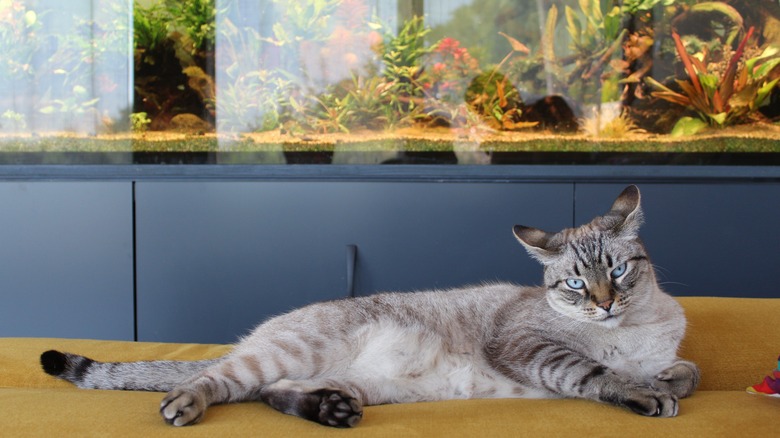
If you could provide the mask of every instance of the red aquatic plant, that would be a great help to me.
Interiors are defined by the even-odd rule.
[[[648,77],[646,82],[656,89],[653,96],[696,110],[702,120],[713,126],[723,126],[739,122],[763,104],[771,91],[777,83],[777,79],[771,80],[769,74],[780,62],[777,48],[768,48],[760,56],[741,62],[748,42],[754,33],[754,28],[750,27],[731,57],[721,75],[709,72],[708,67],[715,64],[710,62],[708,52],[704,51],[701,59],[687,52],[681,38],[676,32],[672,33],[677,51],[688,77],[687,80],[675,80],[681,91],[675,91]]]

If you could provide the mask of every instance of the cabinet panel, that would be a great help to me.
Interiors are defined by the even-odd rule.
[[[136,185],[137,236],[138,340],[197,342],[233,342],[263,319],[314,301],[344,297],[346,293],[346,247],[341,233],[346,226],[340,219],[349,217],[349,212],[338,206],[348,202],[321,183],[170,183],[141,182]]]
[[[356,285],[358,293],[365,294],[388,290],[407,290],[454,287],[490,281],[511,281],[523,284],[539,284],[542,279],[542,267],[532,260],[512,234],[512,226],[519,224],[554,230],[572,226],[572,184],[409,183],[385,185],[363,193],[362,205],[358,227],[359,252]]]
[[[499,280],[539,283],[542,268],[529,258],[510,232],[515,222],[554,229],[570,226],[572,215],[572,184],[527,185],[517,184],[294,182],[219,182],[199,183],[143,182],[136,185],[138,317],[139,340],[211,342],[231,342],[264,318],[316,301],[346,296],[346,245],[358,246],[354,294],[363,295],[386,290],[411,290]]]
[[[132,340],[134,336],[133,293],[132,183],[111,183],[41,182],[19,183],[6,182],[0,184],[0,299],[0,336],[91,338]]]
[[[780,289],[776,282],[780,243],[780,208],[780,184],[640,184],[646,223],[642,228],[641,235],[655,266],[662,287],[675,295],[734,296],[753,297],[780,297]],[[625,185],[618,184],[577,184],[576,189],[576,222],[581,223],[589,220],[592,216],[604,213]]]

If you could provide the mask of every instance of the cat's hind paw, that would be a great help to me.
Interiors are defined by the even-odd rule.
[[[179,389],[175,389],[169,392],[163,400],[160,407],[160,412],[166,423],[176,426],[184,426],[196,424],[201,420],[207,408],[207,404],[203,396],[193,391]]]
[[[360,401],[338,390],[320,390],[321,399],[319,409],[318,422],[326,426],[346,428],[355,426],[362,418],[362,405]]]

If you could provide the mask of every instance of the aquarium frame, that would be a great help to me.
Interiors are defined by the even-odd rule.
[[[251,181],[302,181],[437,182],[509,183],[522,182],[613,182],[617,181],[678,183],[689,182],[715,183],[722,182],[780,182],[780,166],[702,165],[451,165],[245,165],[232,164],[182,165],[137,164],[119,165],[69,165],[0,165],[0,181],[28,180],[129,181],[155,180],[186,181],[200,180]]]

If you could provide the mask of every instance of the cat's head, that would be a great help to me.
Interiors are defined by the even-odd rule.
[[[544,285],[547,289],[547,300],[557,312],[577,320],[596,323],[610,327],[618,326],[626,312],[632,306],[650,299],[657,286],[653,270],[644,247],[637,234],[642,221],[639,189],[633,185],[626,188],[617,198],[608,212],[577,228],[565,229],[557,233],[549,233],[532,227],[514,226],[514,234],[530,254],[544,265]]]

